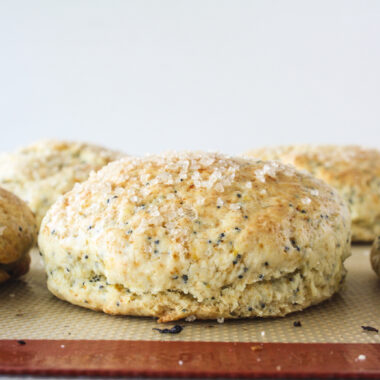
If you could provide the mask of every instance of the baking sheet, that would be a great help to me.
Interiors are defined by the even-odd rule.
[[[0,286],[0,339],[36,339],[97,340],[199,341],[240,342],[323,343],[380,343],[380,333],[362,331],[361,325],[368,325],[380,328],[380,281],[370,268],[369,259],[370,246],[353,246],[353,256],[346,261],[348,272],[345,288],[330,300],[301,312],[295,313],[283,318],[233,320],[220,324],[214,321],[176,322],[186,328],[178,335],[161,334],[154,330],[155,327],[170,327],[174,324],[158,325],[154,319],[147,318],[112,316],[71,305],[54,297],[46,288],[45,277],[38,255],[33,251],[32,269],[29,274],[22,279],[13,281]],[[301,321],[302,327],[293,327],[293,321]]]

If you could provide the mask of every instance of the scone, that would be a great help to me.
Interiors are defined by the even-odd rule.
[[[30,260],[29,251],[34,244],[36,239],[37,231],[34,215],[27,205],[19,198],[15,195],[1,188],[0,189],[0,283],[12,278],[20,276],[26,273],[29,268]]]
[[[0,155],[0,186],[14,193],[26,202],[35,214],[38,227],[49,206],[60,196],[72,188],[75,183],[86,180],[91,170],[98,170],[113,160],[121,158],[122,154],[97,146],[75,142],[64,142],[49,140],[45,140],[21,149],[12,153],[5,153]]]
[[[51,208],[43,219],[39,237],[39,246],[44,258],[48,277],[48,287],[53,294],[74,304],[108,313],[159,317],[161,323],[187,317],[201,319],[281,316],[325,300],[338,290],[345,276],[344,261],[350,254],[350,221],[348,209],[335,190],[308,174],[300,173],[291,167],[273,162],[263,162],[211,153],[192,153],[188,152],[136,158],[126,158],[108,165],[59,199]]]
[[[246,156],[270,160],[279,160],[287,164],[293,164],[296,168],[306,170],[335,188],[346,201],[350,210],[352,222],[352,241],[357,242],[372,242],[375,237],[380,234],[380,151],[373,149],[368,149],[357,146],[311,145],[302,145],[298,146],[285,146],[271,147],[253,150],[247,153]]]
[[[372,267],[376,274],[380,277],[380,235],[373,243],[370,256],[370,259]]]

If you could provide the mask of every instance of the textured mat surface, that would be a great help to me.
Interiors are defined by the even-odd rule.
[[[267,319],[234,320],[219,324],[214,321],[196,321],[191,323],[179,322],[185,328],[179,335],[160,334],[152,329],[156,327],[171,327],[173,324],[159,325],[153,319],[145,318],[110,316],[71,305],[52,296],[47,289],[45,283],[45,275],[37,255],[33,254],[33,264],[31,272],[24,278],[0,286],[0,339],[65,339],[118,340],[220,341],[231,342],[291,342],[310,343],[314,342],[345,343],[380,343],[380,333],[362,331],[361,325],[369,325],[380,329],[380,279],[372,272],[369,262],[369,246],[353,246],[353,256],[345,262],[349,272],[344,289],[330,300],[319,305],[283,318]],[[293,327],[293,321],[301,321],[302,327]]]

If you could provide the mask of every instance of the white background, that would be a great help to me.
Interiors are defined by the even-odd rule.
[[[268,1],[154,0],[150,1],[40,0],[0,0],[0,150],[10,150],[44,137],[87,140],[136,154],[174,149],[218,150],[236,153],[265,144],[312,142],[355,143],[380,147],[380,1],[322,1]]]

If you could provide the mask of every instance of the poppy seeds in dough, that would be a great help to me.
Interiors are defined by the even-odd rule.
[[[43,220],[39,236],[39,246],[44,258],[50,291],[58,297],[74,304],[112,314],[149,316],[158,317],[161,322],[174,321],[182,318],[223,320],[227,318],[282,316],[320,302],[328,298],[340,288],[346,273],[342,262],[350,255],[350,220],[347,207],[336,191],[318,179],[282,164],[228,156],[215,153],[185,152],[135,158],[129,157],[113,162],[61,197],[49,210]]]

